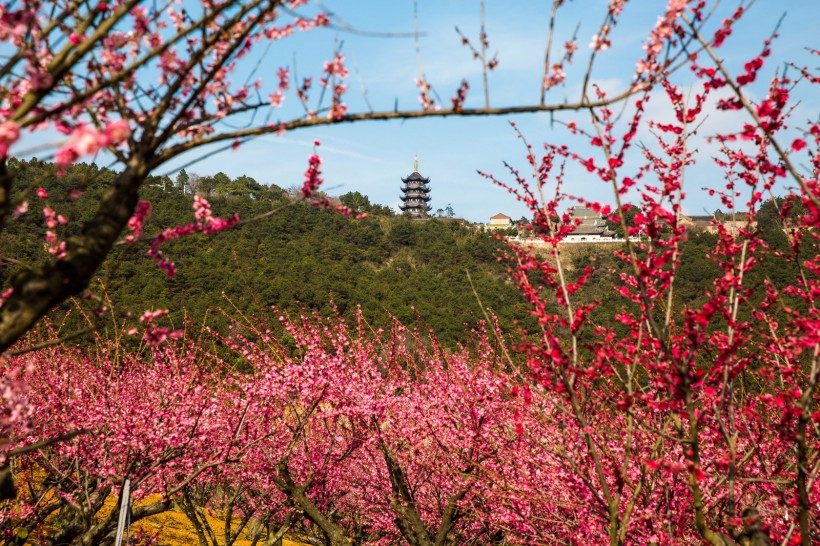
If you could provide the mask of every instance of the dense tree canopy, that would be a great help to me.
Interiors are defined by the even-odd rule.
[[[97,287],[103,287],[110,306],[119,317],[127,313],[140,314],[148,307],[172,309],[169,320],[180,326],[184,316],[198,324],[206,319],[211,326],[225,325],[225,318],[215,311],[235,306],[246,312],[266,312],[274,306],[281,311],[334,313],[333,308],[349,317],[359,306],[375,326],[388,326],[391,314],[407,324],[420,320],[429,323],[447,344],[463,339],[465,327],[484,317],[473,287],[484,306],[496,314],[508,329],[522,309],[515,288],[505,279],[506,267],[498,262],[501,242],[492,236],[452,220],[438,218],[423,222],[392,216],[388,207],[373,204],[358,192],[341,196],[341,202],[368,212],[368,218],[356,219],[298,202],[277,186],[264,186],[245,176],[233,180],[220,173],[197,178],[219,180],[236,191],[212,194],[211,205],[216,216],[237,212],[248,219],[278,208],[277,213],[238,229],[207,236],[192,236],[168,243],[164,253],[175,262],[178,274],[170,278],[145,255],[149,244],[118,245],[99,271]],[[62,176],[55,175],[55,165],[35,161],[14,161],[11,165],[20,181],[20,193],[33,193],[38,187],[48,191],[47,205],[62,210],[71,207],[74,220],[84,220],[94,212],[59,197],[61,185],[83,184],[88,194],[101,190],[115,172],[82,163],[68,168]],[[157,233],[168,227],[187,223],[193,199],[182,190],[166,187],[159,179],[151,178],[141,194],[152,202],[152,213],[144,227],[146,233]],[[30,211],[11,227],[5,240],[6,254],[18,257],[3,272],[11,276],[48,255],[39,238],[31,235],[47,230],[42,218]],[[79,317],[63,324],[63,333],[86,328]],[[99,308],[99,302],[79,300],[89,314]]]

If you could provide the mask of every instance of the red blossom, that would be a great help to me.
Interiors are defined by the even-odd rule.
[[[4,158],[8,156],[8,151],[11,145],[19,139],[20,135],[20,125],[12,121],[5,121],[0,124],[0,158]]]
[[[305,178],[301,190],[302,196],[307,199],[314,195],[323,181],[321,177],[321,167],[322,161],[318,154],[313,154],[308,159],[308,168],[305,173]]]

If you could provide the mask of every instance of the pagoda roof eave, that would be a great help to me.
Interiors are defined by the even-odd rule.
[[[421,182],[428,183],[430,182],[430,178],[421,176],[419,173],[415,172],[410,175],[406,177],[401,178],[402,182],[415,181]]]

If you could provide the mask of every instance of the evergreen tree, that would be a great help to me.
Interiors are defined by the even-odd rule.
[[[177,175],[175,183],[178,190],[182,192],[186,192],[188,188],[189,182],[189,177],[185,169],[181,169]]]

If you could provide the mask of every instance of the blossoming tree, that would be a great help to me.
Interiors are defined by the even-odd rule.
[[[717,55],[744,9],[705,33],[710,6],[701,1],[671,0],[649,36],[629,90],[609,96],[585,78],[579,104],[468,109],[464,103],[468,85],[458,88],[450,110],[435,110],[429,82],[420,78],[421,111],[350,114],[342,101],[346,71],[339,55],[327,63],[325,82],[333,99],[327,109],[308,109],[304,118],[217,133],[216,121],[255,110],[279,107],[290,84],[288,70],[280,71],[267,100],[258,99],[264,84],[234,86],[229,75],[257,43],[326,24],[323,15],[284,23],[276,1],[203,5],[196,14],[131,2],[54,4],[61,16],[46,24],[36,3],[2,11],[3,34],[20,52],[6,59],[1,138],[6,155],[23,132],[50,124],[68,136],[54,158],[61,165],[106,147],[124,167],[100,203],[99,212],[76,234],[61,241],[56,229],[68,221],[55,210],[44,211],[52,260],[14,278],[0,309],[0,348],[7,349],[55,303],[81,290],[127,225],[138,235],[149,206],[138,204],[138,188],[153,168],[197,146],[241,140],[262,133],[347,121],[546,110],[586,110],[590,118],[565,121],[569,135],[596,150],[590,158],[564,142],[547,145],[540,157],[526,144],[531,179],[512,169],[512,189],[534,212],[534,228],[550,250],[548,259],[511,246],[512,273],[539,324],[512,347],[492,331],[479,338],[481,351],[446,354],[433,342],[396,331],[378,343],[337,323],[286,324],[296,352],[261,329],[245,339],[224,334],[222,342],[240,353],[253,371],[245,375],[193,365],[186,354],[173,352],[180,334],[155,326],[156,313],[143,316],[144,339],[153,353],[149,364],[111,350],[95,362],[72,356],[68,372],[59,367],[60,352],[27,355],[3,363],[9,379],[0,430],[13,450],[34,450],[20,464],[29,481],[19,505],[4,504],[3,537],[18,544],[52,532],[52,543],[91,543],[110,538],[113,520],[91,517],[124,477],[134,477],[138,491],[161,495],[151,510],[164,510],[178,493],[194,522],[201,504],[228,502],[201,492],[228,488],[237,511],[264,519],[273,536],[293,526],[330,544],[360,542],[425,544],[474,543],[668,544],[704,541],[716,546],[756,543],[809,544],[817,541],[820,488],[818,277],[820,123],[810,119],[798,134],[787,133],[795,86],[816,86],[819,77],[807,67],[791,66],[793,77],[775,73],[764,97],[755,100],[748,87],[762,74],[773,43],[761,38],[760,50],[735,75]],[[717,243],[707,256],[720,271],[698,304],[681,301],[675,289],[688,231],[682,216],[686,176],[694,163],[708,161],[691,145],[709,103],[719,110],[743,112],[748,122],[712,136],[722,154],[714,160],[726,179],[719,192],[725,206],[748,221],[735,233],[716,223]],[[601,301],[583,293],[596,267],[571,272],[561,242],[575,227],[561,188],[566,163],[578,165],[611,189],[616,207],[581,200],[635,237],[618,250],[611,289],[621,302],[615,316],[603,315]],[[206,202],[198,200],[195,223],[154,239],[152,258],[172,272],[158,245],[175,235],[226,228],[233,221],[214,219]],[[787,243],[779,248],[767,243],[754,223],[757,210],[774,191],[788,191],[787,199],[769,201]],[[613,0],[592,43],[592,57],[607,48],[625,2]],[[570,42],[556,64],[547,59],[543,88],[560,84],[577,48]],[[0,169],[0,221],[14,221],[13,173]],[[678,59],[690,70],[692,95],[689,99],[668,73]],[[320,181],[320,159],[310,157],[303,193],[309,198]],[[83,436],[50,447],[40,442],[85,430],[108,435],[98,444]],[[776,281],[755,274],[767,262],[788,266],[792,276]],[[149,377],[150,383],[135,400],[118,378]],[[156,428],[132,428],[134,407],[157,418]],[[664,100],[670,119],[645,119],[647,104]],[[473,51],[486,71],[493,67],[483,33]],[[25,375],[36,385],[31,404],[19,403]],[[625,195],[636,196],[638,210],[627,224]],[[609,105],[634,96],[622,120]],[[159,76],[159,85],[144,89],[143,71]],[[306,106],[310,84],[304,82],[295,91]],[[635,142],[643,129],[653,144]],[[32,464],[50,477],[38,482]],[[66,521],[55,532],[52,513]],[[163,365],[174,382],[156,374]]]
[[[5,352],[56,304],[83,291],[115,243],[129,227],[133,231],[124,241],[137,241],[151,204],[139,201],[139,188],[154,169],[181,155],[206,146],[224,143],[235,147],[255,136],[327,124],[456,115],[484,115],[586,108],[599,103],[584,92],[577,103],[521,105],[491,109],[486,86],[487,74],[498,62],[486,57],[487,36],[482,26],[479,47],[485,82],[484,107],[468,108],[465,103],[468,84],[461,85],[449,109],[441,109],[429,96],[430,85],[422,75],[420,110],[350,113],[344,99],[348,74],[342,55],[336,54],[326,63],[319,81],[320,92],[311,94],[312,78],[291,83],[292,74],[283,62],[272,81],[240,79],[239,73],[255,73],[253,52],[265,44],[274,45],[295,33],[327,26],[331,21],[323,12],[301,17],[296,10],[305,7],[306,0],[256,0],[183,4],[147,2],[136,0],[61,2],[6,2],[0,5],[0,39],[3,43],[0,80],[0,229],[27,211],[33,202],[44,203],[45,243],[51,259],[26,265],[3,288],[0,298],[0,351]],[[49,206],[47,192],[41,188],[32,195],[18,195],[17,174],[7,161],[23,139],[52,139],[55,132],[64,136],[53,157],[58,168],[102,152],[112,155],[120,171],[96,204],[96,213],[81,225],[73,225],[68,214]],[[148,254],[171,275],[174,262],[162,255],[160,244],[191,232],[210,232],[235,225],[237,218],[222,220],[211,217],[207,203],[197,202],[197,222],[164,232],[155,237]],[[621,100],[652,81],[680,52],[661,58],[654,52],[655,66],[611,101]],[[312,156],[302,194],[310,198],[319,183],[320,157]],[[571,42],[561,60],[545,73],[544,88],[560,83],[556,76],[571,59],[575,46]],[[291,91],[304,107],[304,113],[281,121],[283,99]],[[617,1],[606,13],[602,36],[619,15],[623,4]],[[250,115],[255,121],[237,130],[224,122]],[[68,189],[68,199],[84,199],[82,186]],[[19,379],[8,383],[9,392],[18,391]],[[12,409],[8,422],[14,423],[20,413]],[[6,263],[14,263],[14,257],[5,257]]]
[[[139,187],[150,173],[175,157],[209,145],[239,146],[253,136],[331,124],[379,120],[571,110],[618,101],[653,83],[664,70],[671,69],[693,37],[670,35],[666,24],[651,33],[648,53],[632,82],[618,95],[600,101],[588,92],[593,62],[583,71],[584,87],[578,102],[546,103],[543,94],[540,103],[491,108],[486,90],[486,72],[495,68],[499,60],[486,58],[487,34],[483,29],[477,47],[465,39],[482,63],[486,96],[482,107],[468,108],[465,85],[456,91],[450,109],[436,105],[429,95],[430,83],[421,77],[421,109],[414,111],[350,112],[344,101],[348,72],[339,53],[326,63],[318,84],[322,91],[312,93],[313,78],[292,82],[293,74],[283,62],[272,81],[254,80],[254,51],[269,44],[274,48],[296,32],[310,31],[332,23],[325,14],[297,15],[307,0],[256,0],[177,5],[129,0],[102,2],[76,1],[9,3],[0,6],[0,36],[6,47],[0,70],[1,101],[0,122],[0,228],[29,207],[33,195],[14,201],[15,175],[4,162],[24,135],[61,133],[66,136],[53,156],[58,167],[105,150],[113,155],[122,170],[98,203],[97,213],[82,226],[66,226],[67,216],[49,209],[46,215],[48,247],[54,258],[18,274],[4,290],[0,319],[0,350],[6,350],[57,303],[82,291],[127,226],[137,227],[150,209],[139,203]],[[556,60],[551,35],[547,50],[543,90],[560,84],[578,45],[573,39]],[[609,5],[591,59],[609,43],[608,34],[621,15],[623,0]],[[305,110],[291,119],[279,120],[285,95],[292,91]],[[663,20],[675,19],[683,11],[672,3]],[[318,177],[309,175],[304,192],[310,196]],[[238,120],[234,130],[226,121],[250,118],[257,120],[248,125]],[[319,158],[313,158],[308,173],[318,173]],[[73,188],[70,197],[81,200],[82,188]],[[562,2],[556,2],[552,14],[553,23]]]
[[[331,21],[323,12],[301,17],[296,10],[305,7],[306,0],[256,0],[178,5],[131,0],[103,1],[8,2],[0,5],[0,39],[4,42],[0,73],[0,228],[28,211],[33,202],[44,203],[45,243],[51,258],[20,269],[0,293],[0,351],[5,352],[58,303],[83,291],[117,240],[136,242],[151,204],[139,201],[139,189],[151,172],[172,159],[206,146],[224,144],[235,147],[255,136],[328,124],[378,120],[570,110],[617,102],[650,85],[682,55],[681,45],[694,38],[665,34],[666,25],[651,33],[649,52],[635,78],[622,92],[602,102],[588,93],[595,54],[609,44],[608,33],[621,15],[624,1],[613,2],[607,8],[588,67],[583,71],[584,85],[578,102],[549,104],[545,99],[545,90],[560,84],[578,46],[574,40],[562,46],[562,54],[555,60],[552,32],[547,46],[541,102],[493,109],[488,99],[487,72],[495,68],[499,60],[487,56],[488,39],[483,23],[477,46],[464,39],[482,65],[485,93],[483,107],[471,108],[466,105],[468,82],[461,84],[447,110],[434,103],[425,75],[419,78],[420,110],[351,113],[344,101],[348,72],[339,53],[326,62],[317,93],[311,94],[312,77],[296,83],[287,65],[278,66],[273,81],[239,79],[240,72],[255,74],[253,53],[263,44],[275,45],[295,33],[327,26]],[[96,204],[96,213],[81,225],[70,222],[70,215],[49,206],[47,192],[41,188],[32,195],[17,194],[17,174],[7,161],[24,138],[51,139],[55,132],[64,136],[53,156],[58,168],[103,151],[113,156],[120,170]],[[206,202],[196,203],[197,222],[161,233],[154,238],[148,254],[171,275],[174,262],[161,254],[160,244],[191,232],[210,232],[237,224],[237,217],[225,220],[212,218]],[[320,160],[311,156],[302,194],[308,199],[318,187]],[[283,100],[290,91],[304,107],[304,113],[281,121]],[[224,122],[249,116],[256,121],[239,130]],[[68,189],[68,199],[84,199],[82,186]],[[677,17],[681,9],[670,7],[664,20]],[[556,1],[551,16],[551,28],[562,3]]]
[[[571,445],[558,451],[567,474],[583,477],[583,492],[577,502],[591,510],[586,517],[611,544],[704,541],[717,546],[768,543],[769,537],[783,544],[817,543],[817,488],[820,350],[816,333],[820,122],[811,119],[790,134],[788,122],[796,89],[817,86],[817,76],[805,67],[793,66],[796,77],[774,74],[765,96],[755,101],[750,88],[769,58],[772,40],[761,38],[760,49],[735,75],[720,61],[717,52],[744,10],[740,9],[709,38],[695,33],[700,48],[687,59],[694,80],[688,100],[682,87],[665,78],[662,95],[641,95],[627,122],[619,122],[609,107],[592,109],[590,119],[567,122],[570,132],[597,151],[591,158],[575,153],[568,143],[547,144],[540,158],[526,145],[531,179],[514,170],[510,189],[534,211],[534,230],[550,248],[550,259],[539,258],[521,249],[512,249],[513,273],[541,328],[523,339],[522,351],[537,382],[575,430]],[[583,297],[585,285],[596,272],[594,264],[572,273],[560,242],[575,229],[562,188],[565,161],[579,165],[611,189],[617,207],[576,200],[618,223],[641,242],[628,240],[616,254],[623,265],[613,271],[613,290],[621,299],[614,317],[600,314],[601,299]],[[703,301],[693,304],[680,300],[677,291],[685,241],[690,234],[681,211],[690,170],[705,162],[714,162],[725,178],[725,186],[708,187],[744,226],[732,231],[716,220],[717,243],[707,256],[721,272],[704,290]],[[708,135],[719,146],[720,156],[709,159],[690,142],[699,131],[708,103],[718,111],[741,111],[748,121],[729,131]],[[757,210],[766,205],[777,210],[777,230],[788,242],[779,248],[767,243],[756,223]],[[670,120],[644,120],[647,103],[661,99],[669,106]],[[642,163],[630,162],[637,134],[646,127],[656,144],[641,144]],[[696,6],[693,14],[681,12],[670,28],[674,34],[702,15]],[[764,264],[791,272],[776,281],[759,273]],[[635,193],[638,205],[621,205],[622,196]],[[639,208],[629,226],[624,213],[630,206]],[[786,191],[787,197],[775,200],[772,194]]]

